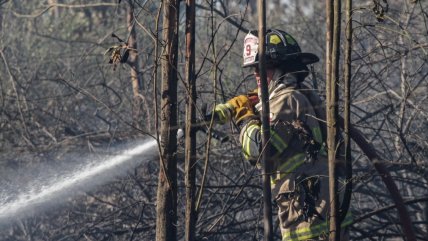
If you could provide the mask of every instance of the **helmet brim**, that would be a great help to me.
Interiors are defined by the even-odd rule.
[[[320,61],[319,57],[314,54],[310,53],[299,53],[299,58],[300,56],[301,62],[305,65],[312,64]]]
[[[292,59],[296,60],[300,60],[302,64],[307,65],[319,62],[319,57],[314,54],[310,53],[296,53],[294,54],[290,54],[288,55],[290,58],[290,61],[294,61]],[[246,68],[258,66],[259,62],[257,57],[256,61],[253,62],[249,64],[243,65],[242,64],[242,68]]]
[[[242,65],[242,69],[243,68],[255,67],[258,66],[259,62],[257,59],[256,61],[255,61],[250,64]]]

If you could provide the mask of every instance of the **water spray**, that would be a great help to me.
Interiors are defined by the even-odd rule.
[[[7,222],[13,218],[17,218],[41,209],[54,202],[71,195],[75,191],[87,190],[89,188],[104,183],[133,168],[134,168],[144,160],[152,159],[157,153],[157,140],[150,140],[137,143],[128,147],[124,150],[113,153],[107,156],[104,155],[99,158],[93,159],[88,163],[78,166],[67,172],[48,177],[40,177],[30,183],[31,187],[22,187],[16,184],[14,187],[5,188],[3,185],[0,190],[0,223]],[[13,197],[10,196],[11,188],[20,190],[18,194]]]

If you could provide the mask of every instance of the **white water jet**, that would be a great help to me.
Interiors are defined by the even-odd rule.
[[[13,219],[25,216],[29,214],[38,211],[44,207],[49,206],[54,201],[58,202],[73,194],[73,191],[87,190],[91,187],[104,183],[123,173],[135,167],[144,160],[152,159],[156,153],[157,140],[150,140],[138,144],[112,155],[107,156],[102,156],[102,160],[99,158],[92,159],[86,164],[74,167],[69,171],[65,173],[54,174],[47,178],[41,177],[31,182],[28,187],[23,187],[18,184],[13,184],[10,188],[0,187],[0,223],[11,221]]]

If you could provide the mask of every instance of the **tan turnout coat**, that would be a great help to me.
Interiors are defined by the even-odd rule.
[[[326,154],[321,148],[316,160],[305,159],[306,151],[290,124],[298,120],[310,130],[313,140],[319,143],[324,142],[315,112],[309,99],[299,90],[294,87],[283,84],[279,84],[270,89],[269,103],[270,107],[271,139],[271,146],[273,150],[271,154],[275,172],[272,176],[272,194],[278,207],[278,215],[283,240],[295,240],[322,239],[328,235],[328,205],[329,201],[328,180],[328,170]],[[260,123],[250,122],[241,129],[240,138],[244,155],[250,161],[260,160],[261,152],[261,138]],[[255,106],[261,112],[261,102]],[[308,192],[308,186],[312,186],[312,192]],[[346,219],[342,225],[346,224]]]

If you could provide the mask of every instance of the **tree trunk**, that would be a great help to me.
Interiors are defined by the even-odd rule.
[[[350,120],[350,92],[351,84],[350,86],[351,76],[351,62],[352,40],[352,0],[346,0],[346,37],[344,59],[345,59],[344,78],[345,85],[344,96],[344,129],[345,159],[346,184],[345,189],[343,201],[340,208],[340,219],[339,224],[343,221],[349,209],[352,191],[352,169],[351,150],[351,146],[349,130]]]
[[[129,4],[127,16],[128,31],[129,31],[128,47],[135,50],[130,50],[128,60],[127,62],[131,68],[131,79],[133,94],[133,107],[132,105],[133,124],[139,128],[142,119],[141,110],[141,105],[142,101],[141,97],[142,83],[142,77],[139,71],[140,71],[138,59],[138,55],[136,49],[137,49],[137,44],[136,33],[134,25],[134,3],[129,0]]]
[[[265,40],[266,23],[266,19],[265,15],[266,11],[266,4],[264,0],[258,0],[259,30],[258,36],[259,40],[259,47],[258,51],[259,55],[259,69],[261,81],[261,93],[262,111],[261,115],[262,127],[262,144],[263,148],[262,157],[263,171],[262,169],[263,179],[263,205],[264,217],[263,221],[264,225],[264,241],[273,241],[272,209],[270,178],[270,175],[272,168],[270,157],[270,124],[269,115],[270,111],[269,106],[269,98],[267,78],[265,66],[265,42],[260,40]]]
[[[195,238],[195,226],[197,215],[195,211],[195,177],[196,169],[195,165],[196,159],[196,135],[194,127],[196,123],[196,111],[195,107],[196,99],[195,68],[195,0],[186,0],[186,68],[185,70],[187,87],[186,106],[185,151],[185,183],[186,189],[185,232],[185,241],[193,241]]]
[[[337,129],[337,120],[338,112],[337,108],[338,98],[338,94],[337,86],[339,75],[340,38],[340,21],[341,17],[340,15],[341,7],[340,0],[334,0],[333,5],[331,1],[328,4],[327,18],[331,18],[331,9],[333,6],[333,26],[331,26],[331,19],[327,20],[328,24],[328,30],[329,36],[328,40],[332,41],[332,43],[327,42],[327,49],[331,49],[329,56],[328,64],[327,68],[330,72],[326,80],[327,114],[327,142],[328,152],[329,174],[330,213],[329,222],[329,240],[334,241],[339,241],[340,237],[340,225],[338,217],[338,186],[336,171],[336,155],[337,145],[336,141]],[[331,30],[334,33],[331,35]]]
[[[178,37],[179,0],[164,0],[163,5],[163,36],[164,48],[161,63],[162,67],[161,100],[161,114],[160,119],[161,123],[160,134],[160,166],[157,195],[157,200],[156,241],[176,241],[177,225],[177,162],[176,158],[177,142],[177,73]]]

